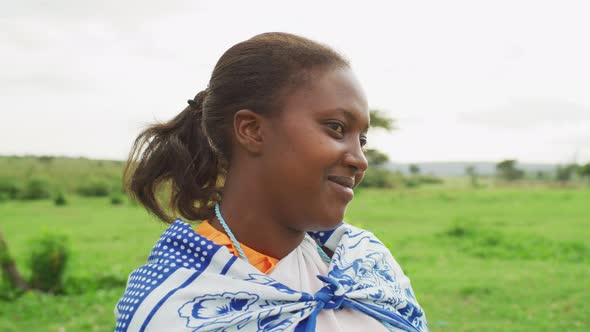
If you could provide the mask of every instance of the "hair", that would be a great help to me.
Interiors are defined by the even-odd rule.
[[[226,51],[218,61],[213,71],[207,88],[196,95],[182,112],[168,122],[151,125],[141,132],[134,143],[124,170],[123,179],[127,192],[161,220],[169,223],[174,220],[161,205],[158,193],[164,183],[169,188],[168,209],[188,220],[203,220],[211,217],[215,203],[221,200],[224,178],[231,159],[233,116],[239,109],[249,109],[261,115],[273,115],[282,108],[281,101],[285,95],[304,84],[310,78],[311,70],[348,67],[349,62],[331,48],[306,38],[286,33],[264,33],[237,44]]]

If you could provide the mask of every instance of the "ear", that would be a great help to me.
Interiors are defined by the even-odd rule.
[[[234,138],[240,147],[253,154],[258,155],[261,153],[264,140],[263,139],[263,127],[264,117],[248,109],[243,109],[236,112],[234,116],[233,123]]]

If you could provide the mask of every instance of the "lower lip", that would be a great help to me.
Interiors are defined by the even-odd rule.
[[[354,193],[352,189],[332,181],[328,180],[333,188],[348,202],[349,202],[353,199]]]

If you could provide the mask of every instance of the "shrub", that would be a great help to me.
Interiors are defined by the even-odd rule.
[[[42,163],[48,164],[52,163],[55,158],[56,157],[50,156],[40,156],[36,158],[38,159],[37,160]]]
[[[62,206],[67,205],[67,201],[64,194],[60,190],[60,193],[59,191],[54,199],[54,204],[57,206]]]
[[[474,234],[474,231],[472,227],[465,225],[460,224],[456,224],[449,228],[446,232],[447,235],[453,237],[463,237],[470,236]]]
[[[19,198],[23,200],[29,200],[46,199],[51,197],[51,187],[50,183],[46,180],[41,178],[31,178],[25,185],[23,189],[19,194]]]
[[[438,177],[430,175],[417,175],[409,177],[404,177],[400,172],[393,172],[383,168],[374,168],[367,171],[363,180],[360,185],[360,187],[389,188],[397,188],[401,187],[414,188],[418,187],[422,184],[437,184],[444,183],[442,179]]]
[[[114,205],[121,205],[123,203],[123,199],[121,195],[115,195],[111,196],[111,204]]]
[[[437,177],[433,175],[421,175],[423,176],[418,176],[417,179],[420,183],[427,184],[440,184],[444,182],[445,181],[441,178]]]
[[[55,293],[60,292],[63,288],[62,280],[70,253],[68,239],[64,235],[52,234],[45,234],[31,243],[32,250],[30,258],[31,278],[30,284],[32,288],[48,292]]]
[[[77,189],[78,194],[89,197],[103,197],[108,196],[111,192],[111,188],[110,184],[106,181],[102,180],[90,180],[82,184]]]
[[[420,184],[420,180],[414,177],[413,177],[411,178],[404,178],[404,185],[409,188],[415,188],[419,186]]]
[[[375,169],[370,169],[366,172],[362,182],[360,183],[360,187],[392,188],[396,187],[395,174],[387,170],[378,168],[373,168]]]
[[[18,198],[19,195],[22,190],[22,186],[19,182],[14,179],[8,178],[0,178],[0,195],[3,195],[5,198],[10,199],[14,199]]]

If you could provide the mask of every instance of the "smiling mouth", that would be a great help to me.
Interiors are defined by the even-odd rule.
[[[348,188],[353,189],[355,182],[353,178],[342,176],[328,176],[328,180],[336,183],[340,185]]]

